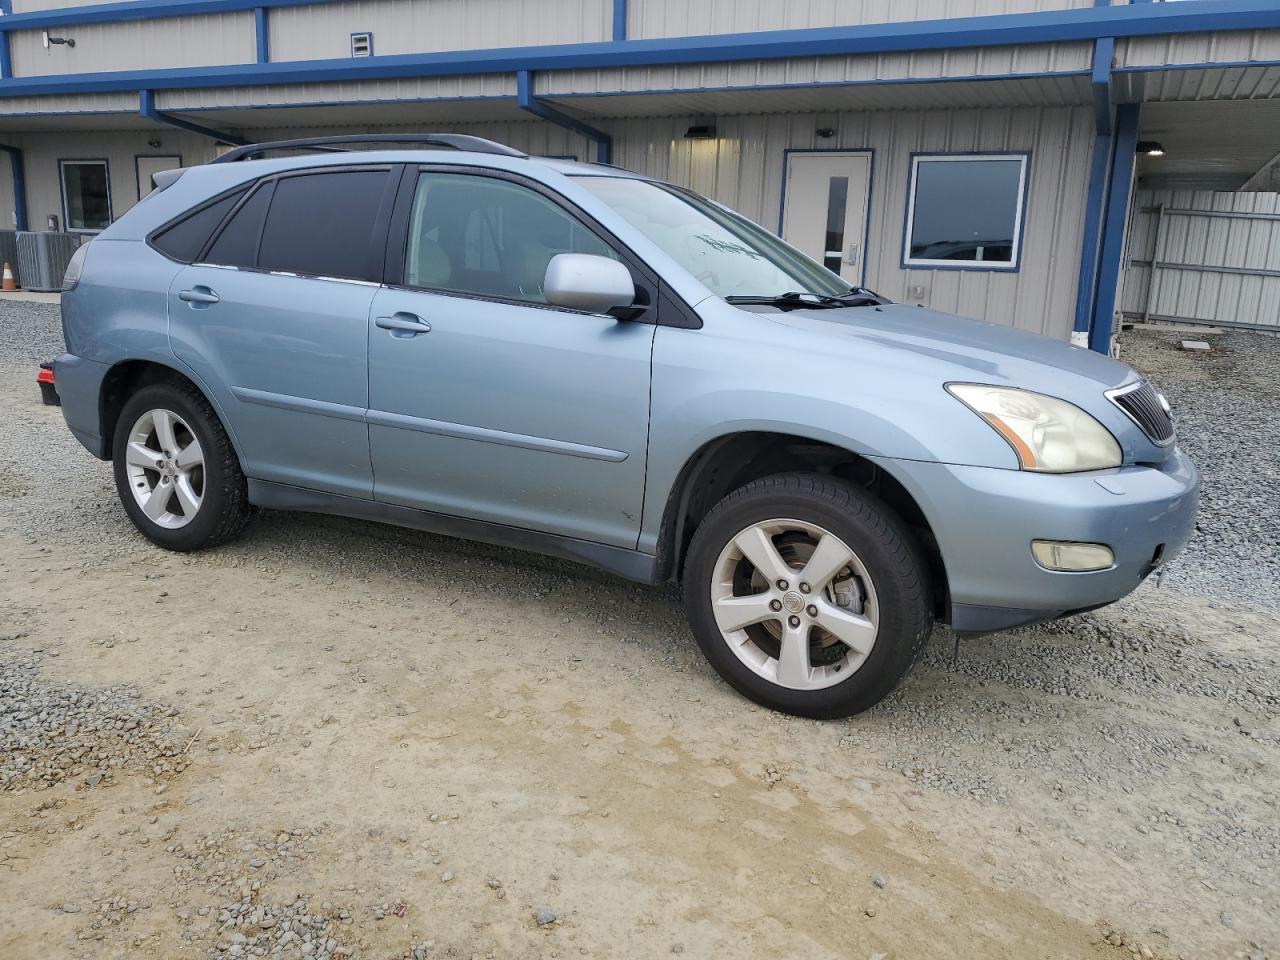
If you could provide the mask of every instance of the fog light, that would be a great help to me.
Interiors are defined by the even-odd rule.
[[[1036,540],[1032,544],[1032,553],[1037,563],[1048,570],[1072,572],[1082,572],[1108,569],[1114,565],[1114,554],[1110,548],[1102,544]]]

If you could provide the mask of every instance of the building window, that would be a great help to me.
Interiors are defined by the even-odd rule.
[[[903,259],[903,267],[1003,270],[1018,269],[1028,162],[1028,155],[997,154],[993,155],[920,155],[912,158]]]
[[[107,161],[103,160],[59,160],[63,205],[64,226],[69,230],[91,232],[103,230],[112,223],[108,168]]]

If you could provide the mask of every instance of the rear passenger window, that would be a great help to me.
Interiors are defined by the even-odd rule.
[[[245,191],[240,190],[196,211],[152,238],[152,246],[173,259],[188,262],[195,260],[213,232]]]
[[[331,277],[367,279],[374,227],[388,175],[386,171],[346,171],[331,173],[316,173],[282,178],[278,181],[262,235],[258,266],[262,269]]]
[[[263,222],[270,200],[273,184],[267,183],[259,186],[226,224],[203,259],[207,263],[222,265],[251,267],[255,265],[257,250]]]

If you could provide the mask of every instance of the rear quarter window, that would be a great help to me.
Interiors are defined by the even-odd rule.
[[[184,262],[190,262],[196,259],[217,227],[245,193],[242,189],[197,209],[151,238],[151,245],[169,257]]]
[[[254,267],[256,260],[259,240],[265,215],[270,202],[273,183],[267,182],[258,186],[224,226],[203,259],[207,263],[229,266]]]

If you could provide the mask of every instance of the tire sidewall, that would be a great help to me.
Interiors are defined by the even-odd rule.
[[[796,490],[763,489],[751,490],[714,510],[697,530],[687,558],[683,586],[688,615],[701,650],[720,674],[736,689],[752,700],[789,713],[822,719],[848,716],[865,710],[887,695],[908,671],[932,627],[932,616],[918,586],[923,581],[927,598],[927,568],[910,535],[889,507],[873,496],[850,486],[845,491],[874,515],[876,523],[863,522],[861,510],[844,510],[828,500]],[[875,644],[863,664],[846,679],[823,690],[800,691],[780,686],[760,677],[733,653],[716,623],[711,602],[711,581],[718,556],[729,540],[754,523],[774,519],[791,519],[815,523],[839,537],[861,559],[874,585],[879,609],[879,620]]]
[[[112,446],[113,469],[118,496],[126,513],[142,534],[158,545],[176,551],[194,550],[208,542],[218,529],[221,516],[227,508],[225,465],[215,454],[219,447],[214,431],[221,431],[221,425],[210,419],[210,415],[183,392],[165,384],[155,384],[141,389],[124,404],[115,428]],[[134,498],[130,485],[125,456],[130,431],[142,413],[156,409],[167,409],[178,415],[190,428],[205,455],[203,499],[195,519],[180,528],[171,529],[160,526],[146,516]]]

